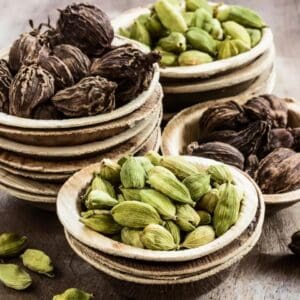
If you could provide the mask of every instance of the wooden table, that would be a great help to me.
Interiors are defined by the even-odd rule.
[[[94,293],[96,299],[121,299],[100,273],[95,270],[73,253],[65,240],[62,227],[53,213],[42,211],[0,192],[0,231],[11,231],[26,235],[29,239],[29,246],[46,251],[53,259],[56,269],[56,277],[52,279],[32,274],[34,284],[25,292],[16,292],[0,285],[0,300],[46,300],[70,287],[76,287]],[[300,202],[299,204],[266,217],[263,234],[256,248],[233,269],[227,279],[219,286],[200,299],[235,299],[248,300],[279,299],[292,300],[300,299],[300,259],[292,255],[287,247],[291,235],[295,230],[300,229]],[[277,53],[277,83],[275,91],[278,95],[300,98],[299,72],[300,68],[300,1],[284,0],[241,0],[232,2],[247,5],[259,11],[270,25],[274,31]],[[22,1],[7,1],[2,12],[2,22],[10,23],[18,29],[10,28],[13,33],[26,26],[15,20],[20,16],[16,16],[12,19],[9,8],[13,6],[15,11],[25,12],[27,16],[21,15],[19,19],[24,20],[32,16],[29,7],[31,1],[36,12],[38,2],[38,13],[44,16],[48,15],[50,7],[62,7],[67,1],[50,0],[42,2],[31,0],[25,1],[27,10],[22,10]],[[144,1],[132,0],[106,1],[98,1],[112,15],[116,15],[118,11],[144,3]],[[0,45],[4,46],[5,42],[0,39]],[[168,299],[166,294],[162,299]]]

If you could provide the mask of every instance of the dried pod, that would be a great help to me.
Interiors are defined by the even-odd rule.
[[[253,178],[255,178],[255,175],[259,165],[259,160],[257,156],[253,154],[252,154],[248,156],[245,163],[245,172],[251,176]]]
[[[300,188],[300,153],[296,153],[284,159],[279,163],[274,162],[272,153],[276,151],[275,150],[262,160],[267,163],[263,169],[260,165],[258,172],[257,178],[261,189],[263,193],[269,194],[278,193],[283,193],[295,190]],[[284,148],[278,148],[281,149],[286,149]],[[268,168],[265,167],[268,165]]]
[[[100,58],[95,59],[91,66],[90,71],[92,75],[99,75],[119,84],[116,92],[117,102],[123,103],[123,104],[131,100],[144,90],[148,88],[153,76],[153,64],[158,61],[160,57],[158,53],[152,52],[146,54],[132,46],[127,44],[114,49]]]
[[[27,66],[23,66],[19,71],[15,77],[10,87],[9,93],[10,107],[10,114],[15,115],[19,117],[31,118],[36,107],[51,98],[54,93],[54,79],[52,75],[46,70],[36,64],[34,64]]]
[[[248,123],[244,113],[242,107],[237,103],[233,101],[229,101],[224,103],[219,103],[209,108],[204,112],[199,121],[200,131],[200,140],[205,138],[212,132],[220,129],[224,130],[225,129],[238,130],[242,124]]]
[[[58,91],[67,87],[74,85],[74,80],[72,75],[69,69],[65,63],[55,55],[50,55],[45,59],[41,59],[39,60],[39,64],[53,76],[55,80],[55,90]]]
[[[271,152],[275,149],[283,147],[284,148],[293,148],[294,144],[294,139],[293,134],[290,129],[282,128],[277,128],[270,130],[270,131],[266,145],[264,145],[264,152],[267,153]]]
[[[298,128],[293,128],[291,131],[293,136],[294,142],[293,148],[297,151],[300,151],[300,127]]]
[[[82,51],[91,56],[97,56],[102,54],[111,47],[111,44],[114,37],[114,32],[108,16],[100,9],[92,5],[80,3],[81,4],[73,4],[60,11],[60,15],[57,24],[57,29],[63,37],[65,43],[73,45],[81,49]]]
[[[0,63],[0,112],[8,113],[9,109],[9,88],[13,78],[8,66],[7,62],[1,58]]]
[[[217,141],[229,144],[236,148],[240,151],[246,156],[257,153],[257,152],[260,147],[262,143],[267,137],[270,127],[268,123],[264,121],[256,121],[248,126],[246,129],[239,131],[228,130],[216,131],[210,134],[205,140],[206,142],[213,141]]]
[[[65,115],[69,117],[79,117],[95,115],[100,113],[109,112],[113,110],[115,106],[115,97],[114,93],[117,86],[114,82],[111,82],[99,76],[94,77],[88,77],[84,78],[78,83],[73,86],[60,91],[53,96],[51,100],[55,107],[61,112]]]
[[[287,121],[288,117],[287,113],[288,111],[287,106],[283,99],[272,95],[263,95],[258,97],[250,99],[243,105],[245,112],[249,117],[250,119],[255,120],[262,120],[270,122],[274,128],[282,127],[282,128],[287,126]]]
[[[37,106],[33,113],[33,119],[46,120],[56,120],[63,119],[63,114],[59,112],[51,102],[47,102],[45,103],[41,103],[43,104]]]
[[[244,157],[242,153],[237,149],[231,145],[220,142],[213,142],[202,144],[198,144],[198,142],[194,142],[188,146],[187,150],[189,155],[198,156],[217,160],[226,164],[232,165],[238,168],[243,170],[244,166]]]
[[[63,44],[56,46],[53,50],[53,54],[56,56],[65,63],[65,64],[69,69],[73,77],[75,82],[77,82],[88,74],[90,65],[90,61],[88,57],[78,48],[74,46],[65,44]]]

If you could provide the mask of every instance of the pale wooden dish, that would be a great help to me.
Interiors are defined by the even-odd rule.
[[[226,98],[215,101],[210,101],[198,104],[184,110],[177,114],[166,126],[162,135],[162,143],[161,147],[163,155],[181,155],[186,153],[186,147],[192,142],[198,140],[199,132],[198,120],[206,109],[217,102],[225,102],[230,100],[234,100],[241,104],[244,103],[253,96],[246,93],[235,97]],[[277,209],[285,208],[294,204],[300,200],[300,190],[279,194],[264,194],[265,203],[269,206],[273,206]],[[289,124],[293,127],[300,127],[300,105],[295,99],[285,99],[289,109]]]
[[[149,118],[152,113],[160,107],[162,96],[162,88],[158,84],[152,96],[139,108],[130,114],[126,116],[101,124],[92,126],[70,129],[53,130],[35,129],[29,129],[0,125],[0,136],[9,140],[24,144],[40,146],[70,146],[84,144],[98,141],[102,141],[111,137],[119,134],[136,126],[141,120]]]
[[[234,57],[197,66],[181,67],[174,67],[160,68],[160,73],[162,78],[175,78],[179,79],[194,78],[207,78],[220,73],[231,70],[239,68],[249,63],[254,60],[272,46],[273,42],[273,36],[272,32],[270,28],[265,28],[263,31],[263,35],[262,39],[258,45],[253,48],[249,51]],[[127,27],[131,25],[135,19],[139,16],[150,12],[150,8],[141,7],[137,7],[124,12],[113,20],[112,22],[115,32],[118,33],[118,30],[122,27]],[[129,41],[133,41],[128,39],[127,39]]]
[[[77,128],[87,126],[96,125],[120,118],[128,115],[142,106],[146,101],[150,99],[154,92],[157,86],[159,79],[159,68],[157,64],[154,67],[154,72],[152,80],[148,89],[140,94],[134,99],[127,104],[109,113],[100,114],[95,116],[86,117],[70,119],[58,120],[38,120],[22,118],[17,117],[2,113],[0,113],[0,124],[7,126],[24,128],[37,129],[54,129],[73,128]],[[113,45],[120,45],[128,43],[128,39],[120,37],[116,37],[113,42]],[[0,58],[7,58],[8,54],[8,50],[7,49],[0,52]],[[130,43],[138,47],[140,50],[145,51],[145,48],[138,43],[131,41]]]
[[[82,191],[91,180],[95,171],[99,170],[100,163],[85,168],[71,177],[63,186],[58,195],[57,202],[57,213],[60,220],[63,225],[69,233],[86,245],[109,254],[119,256],[136,259],[151,261],[166,261],[171,262],[186,261],[196,259],[212,253],[224,247],[240,236],[245,229],[249,226],[256,212],[258,203],[258,199],[255,187],[250,180],[234,168],[230,167],[237,185],[245,191],[245,198],[241,207],[240,217],[236,224],[223,235],[212,242],[199,248],[179,251],[154,251],[136,248],[115,241],[103,235],[91,230],[79,222],[80,214],[80,202],[79,196]],[[185,157],[196,165],[205,166],[218,163],[212,160],[205,159],[194,157]]]
[[[65,230],[67,240],[74,251],[82,258],[97,269],[109,275],[122,281],[128,281],[128,288],[132,283],[136,283],[146,285],[167,285],[182,284],[207,279],[211,279],[219,273],[240,260],[252,249],[258,240],[261,234],[263,225],[265,208],[263,198],[257,187],[256,188],[259,199],[259,204],[256,215],[251,224],[238,238],[228,245],[217,252],[190,262],[180,262],[164,264],[159,262],[145,262],[112,256],[88,247],[80,242]]]

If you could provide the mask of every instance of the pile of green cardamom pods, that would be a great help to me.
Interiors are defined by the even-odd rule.
[[[217,237],[225,233],[238,220],[241,202],[245,194],[235,185],[230,169],[224,165],[212,165],[207,168],[199,167],[180,156],[160,156],[157,152],[150,151],[143,157],[123,157],[118,163],[108,159],[102,160],[99,173],[95,174],[91,183],[83,192],[81,198],[84,209],[79,220],[88,227],[113,239],[135,247],[153,250],[161,250],[165,251],[199,247],[212,241]]]
[[[259,43],[262,37],[262,30],[266,25],[262,18],[253,10],[243,7],[235,5],[226,6],[221,4],[210,5],[206,0],[185,0],[185,4],[180,0],[159,0],[151,7],[151,13],[142,15],[136,19],[132,25],[127,28],[123,28],[119,29],[119,34],[123,36],[140,42],[161,53],[162,58],[160,62],[161,66],[189,66],[202,64],[235,56],[241,53],[248,51]]]
[[[21,236],[15,233],[0,233],[0,281],[7,287],[17,290],[26,290],[32,283],[32,279],[29,273],[16,264],[10,263],[4,263],[3,260],[9,260],[19,256],[23,264],[28,270],[51,277],[55,277],[53,272],[54,268],[50,257],[41,250],[33,249],[26,249],[27,237],[25,236]],[[92,299],[92,295],[77,289],[72,288],[65,291],[63,294],[54,296],[53,300],[82,299],[87,300]]]

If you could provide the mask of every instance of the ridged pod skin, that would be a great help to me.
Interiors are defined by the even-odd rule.
[[[206,211],[202,210],[198,210],[197,212],[200,218],[200,222],[199,225],[209,225],[211,223],[212,219],[210,214]]]
[[[84,77],[88,75],[89,71],[89,68],[91,63],[88,57],[78,48],[74,46],[66,44],[62,44],[54,47],[53,51],[53,55],[57,56],[59,59],[63,61],[70,71],[73,77],[75,82],[77,82]]]
[[[220,194],[220,198],[218,202],[214,211],[213,221],[214,229],[215,227],[216,236],[220,236],[223,234],[232,226],[237,222],[239,215],[240,208],[241,202],[243,198],[243,194],[237,189],[237,187],[229,183],[228,184],[224,184],[219,188]]]
[[[154,151],[150,151],[146,153],[145,157],[150,160],[151,163],[155,166],[159,166],[161,161],[163,157],[158,153]]]
[[[53,298],[53,300],[89,300],[93,299],[93,295],[85,292],[81,290],[75,288],[71,288],[69,289],[68,289],[63,293],[59,295],[55,295]]]
[[[9,111],[9,87],[13,80],[13,77],[9,69],[8,65],[6,61],[2,59],[0,59],[0,112],[8,113]]]
[[[40,66],[36,64],[31,65],[27,66],[24,65],[19,71],[12,82],[9,92],[10,110],[10,114],[20,117],[29,118],[33,116],[34,109],[39,105],[45,102],[51,98],[54,93],[54,79],[52,75],[47,71]]]
[[[198,226],[200,222],[200,218],[196,211],[189,205],[187,204],[183,204],[185,205],[178,205],[176,206],[177,212],[177,218],[176,223],[182,231],[188,232],[192,231]]]
[[[192,248],[196,248],[202,246],[211,242],[215,239],[215,232],[212,226],[207,225],[203,225],[198,227],[187,235],[181,246],[183,248],[187,248],[191,249]]]
[[[145,24],[138,20],[137,19],[131,27],[130,38],[140,42],[150,47],[152,43],[150,34],[147,29],[145,25]]]
[[[203,9],[207,10],[211,15],[212,13],[212,7],[209,5],[207,0],[186,0],[186,7],[188,11],[195,11],[202,8]]]
[[[111,196],[109,197],[116,198],[116,195],[115,190],[112,184],[108,181],[104,179],[99,175],[97,175],[99,174],[95,175],[92,181],[90,186],[92,190],[99,190],[105,192]]]
[[[155,166],[149,173],[148,181],[153,188],[168,196],[170,198],[178,202],[182,203],[186,203],[194,206],[195,204],[191,197],[189,191],[185,185],[180,182],[172,172],[165,168],[160,166]]]
[[[132,189],[120,188],[123,197],[125,201],[141,201],[141,197],[140,194],[143,189]]]
[[[23,236],[19,236],[18,234],[12,233],[1,233],[0,236],[0,258],[7,257],[12,257],[16,255],[22,251],[23,250],[25,246],[27,241],[27,237]]]
[[[251,48],[251,39],[248,32],[245,27],[242,26],[236,22],[232,21],[228,21],[222,23],[223,28],[226,34],[228,35],[233,39],[238,39],[242,41],[250,48]]]
[[[219,200],[220,195],[218,189],[214,188],[215,189],[212,189],[200,199],[197,203],[197,208],[203,209],[212,214],[213,214],[214,211],[217,204]]]
[[[116,184],[120,183],[120,173],[121,169],[120,165],[112,160],[108,159],[103,159],[101,162],[100,171],[99,173],[102,178],[114,184]]]
[[[149,225],[145,227],[143,231],[141,236],[141,240],[143,244],[146,248],[151,250],[166,251],[174,250],[178,247],[177,246],[174,241],[173,237],[169,231],[162,226],[161,225],[153,224],[149,224]]]
[[[140,248],[144,248],[144,246],[141,240],[141,238],[142,230],[132,229],[133,228],[124,227],[121,231],[121,241],[125,244],[135,247]]]
[[[245,52],[249,51],[251,48],[248,44],[243,41],[239,39],[231,39],[233,40],[228,39],[221,42],[218,46],[218,59],[227,59]]]
[[[113,28],[107,15],[100,9],[92,5],[80,3],[81,4],[73,4],[60,11],[60,15],[57,24],[57,30],[63,36],[64,43],[73,45],[81,49],[85,53],[90,56],[94,56],[95,57],[102,54],[110,48],[114,35]]]
[[[95,209],[107,209],[112,207],[117,204],[118,204],[118,201],[110,196],[109,194],[103,191],[99,190],[92,190],[89,194],[87,199],[85,202],[86,207],[90,210]]]
[[[250,37],[251,41],[251,46],[252,48],[256,46],[261,40],[262,36],[262,34],[261,30],[257,29],[247,28],[246,29]]]
[[[180,54],[178,58],[178,64],[181,66],[190,66],[199,65],[213,61],[213,58],[208,54],[207,53],[196,50],[189,50]]]
[[[37,106],[33,113],[33,119],[48,120],[56,120],[63,119],[63,114],[57,110],[53,104],[51,102],[47,101],[47,102],[41,104]]]
[[[229,168],[225,165],[210,165],[207,170],[208,174],[210,174],[212,180],[218,183],[218,184],[229,183],[233,182],[233,176]]]
[[[280,148],[294,148],[294,142],[295,144],[293,133],[291,129],[281,128],[275,128],[271,130],[270,131],[268,137],[268,141],[266,145],[264,145],[263,150],[266,154],[273,151],[274,150]]]
[[[151,205],[144,203],[136,201],[125,201],[113,207],[112,212],[113,219],[119,224],[126,227],[137,228],[143,228],[150,224],[163,224],[163,223],[158,213]]]
[[[115,107],[115,91],[117,87],[117,84],[99,76],[94,77],[88,77],[84,78],[76,84],[58,92],[51,98],[51,100],[55,107],[67,117],[77,117],[90,116],[98,114],[112,111]]]
[[[211,190],[210,181],[211,176],[205,173],[201,173],[203,174],[195,174],[185,178],[183,181],[183,183],[189,190],[191,196],[194,201],[198,201],[200,198]]]
[[[163,50],[171,52],[180,53],[186,50],[186,39],[184,35],[180,33],[176,32],[172,32],[171,34],[165,37],[161,38],[158,42],[158,46],[160,46]]]
[[[167,222],[166,220],[165,228],[170,232],[173,237],[174,241],[176,245],[179,245],[181,240],[181,234],[179,226],[173,221],[169,220]]]

